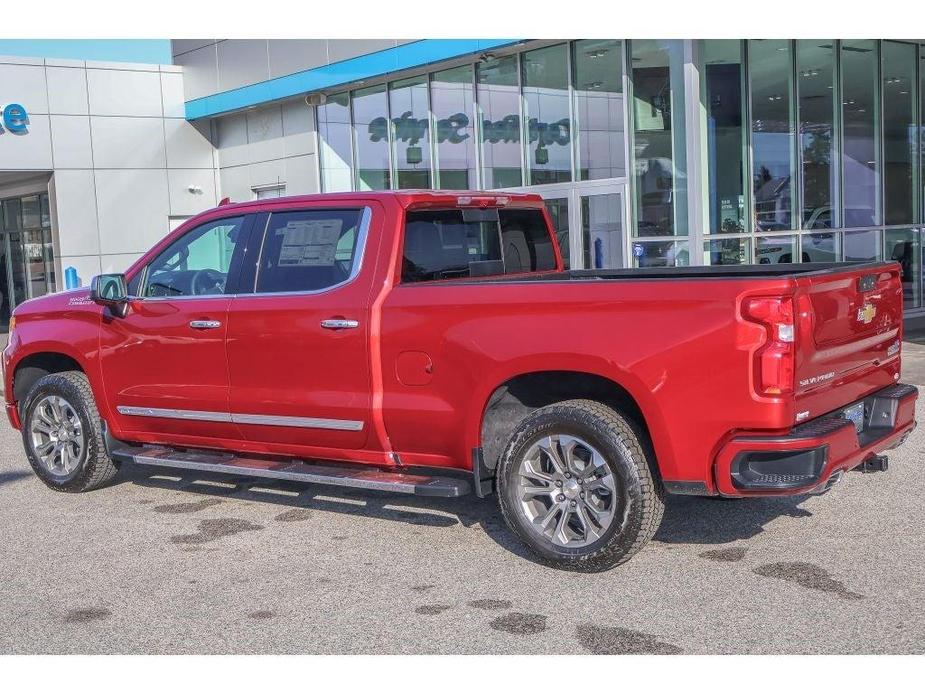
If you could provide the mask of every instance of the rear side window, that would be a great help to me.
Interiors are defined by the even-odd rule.
[[[508,274],[555,269],[555,260],[552,243],[541,211],[532,209],[490,210],[453,210],[410,211],[406,216],[402,281],[407,283],[414,282]]]
[[[260,256],[256,285],[256,293],[317,291],[329,288],[351,279],[358,272],[364,210],[326,210],[317,209],[272,214],[269,222]]]

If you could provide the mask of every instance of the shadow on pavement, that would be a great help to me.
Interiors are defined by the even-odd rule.
[[[535,561],[505,525],[494,497],[481,500],[473,496],[456,499],[429,498],[372,491],[231,476],[124,464],[117,483],[130,482],[139,486],[271,504],[289,509],[318,510],[405,524],[445,528],[460,525],[469,528],[478,524],[488,537],[505,549],[523,558]],[[748,539],[761,533],[767,523],[781,516],[808,517],[813,514],[799,506],[808,496],[731,500],[697,497],[667,496],[664,519],[653,540],[664,543],[703,545],[723,544]]]
[[[25,478],[34,476],[32,472],[20,471],[15,471],[11,472],[6,472],[0,473],[0,486]]]

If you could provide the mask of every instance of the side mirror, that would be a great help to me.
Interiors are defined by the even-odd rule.
[[[125,276],[119,272],[118,274],[106,274],[93,277],[90,290],[90,298],[93,302],[110,308],[114,314],[120,317],[125,317],[128,304],[128,291]]]

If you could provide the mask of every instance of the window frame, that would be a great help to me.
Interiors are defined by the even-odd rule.
[[[127,280],[131,282],[137,276],[139,277],[138,294],[129,296],[131,300],[148,301],[171,301],[228,297],[235,295],[237,291],[240,274],[253,229],[254,213],[245,213],[213,218],[196,225],[174,238],[149,260],[145,264],[138,274]],[[226,280],[226,291],[221,294],[217,294],[161,296],[146,296],[151,265],[178,242],[205,227],[219,226],[224,222],[238,218],[242,219],[241,230],[242,238],[235,246],[230,262]]]
[[[258,232],[260,241],[250,257],[253,262],[246,262],[247,266],[253,265],[253,275],[247,277],[248,287],[239,287],[236,296],[263,297],[314,295],[330,292],[353,283],[363,269],[372,218],[372,210],[371,206],[332,205],[328,204],[306,207],[286,207],[265,211],[265,220],[261,220],[262,228]],[[268,233],[273,216],[278,214],[323,212],[334,211],[338,212],[353,211],[360,213],[357,235],[356,247],[350,272],[345,280],[321,289],[268,292],[258,292],[257,288],[260,272],[260,268]]]

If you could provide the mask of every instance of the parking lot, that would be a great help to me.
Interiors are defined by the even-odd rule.
[[[880,474],[853,473],[826,496],[736,501],[670,497],[663,526],[652,543],[627,564],[603,574],[567,574],[538,565],[524,555],[501,521],[493,499],[433,500],[156,471],[124,465],[117,484],[96,492],[73,496],[50,491],[30,473],[17,431],[0,426],[0,522],[3,538],[0,571],[0,653],[925,653],[925,507],[923,503],[925,432],[921,427],[891,459],[890,471]],[[925,383],[925,347],[910,343],[907,381]]]

